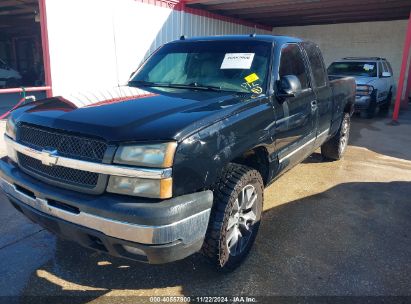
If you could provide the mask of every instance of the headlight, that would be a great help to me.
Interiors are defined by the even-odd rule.
[[[367,95],[371,95],[374,89],[374,87],[373,86],[365,85],[357,85],[356,92],[357,95],[363,95],[361,96]]]
[[[111,176],[108,184],[107,191],[109,192],[127,195],[166,199],[172,197],[172,178],[162,179],[153,179],[131,178],[127,177]]]
[[[14,121],[10,118],[9,118],[6,123],[6,127],[5,134],[14,140],[16,140],[16,126]]]
[[[16,126],[13,120],[9,118],[6,123],[6,128],[5,133],[6,135],[14,140],[16,140]],[[6,143],[6,146],[7,156],[13,161],[17,163],[17,153],[15,149],[12,149],[14,148]]]
[[[177,146],[177,142],[168,142],[170,143],[147,144],[124,145],[119,147],[114,158],[114,163],[137,166],[160,168],[168,168],[172,167],[174,158],[175,151]],[[154,198],[166,199],[172,197],[172,178],[158,179],[135,178],[115,176],[110,176],[107,191],[109,192],[127,195]]]
[[[161,168],[167,168],[172,166],[175,152],[177,146],[177,142],[172,142],[168,143],[164,143],[145,145],[140,145],[120,146],[116,153],[114,158],[114,162],[120,164],[124,164],[136,166],[154,167]]]

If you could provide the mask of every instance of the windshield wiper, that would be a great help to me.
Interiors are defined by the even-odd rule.
[[[183,88],[191,89],[206,90],[218,91],[222,91],[222,88],[219,86],[217,86],[205,85],[194,82],[195,83],[185,84],[176,84],[170,83],[169,85],[170,87]]]
[[[131,81],[128,83],[142,86],[155,87],[165,87],[174,88],[191,89],[198,90],[217,91],[221,91],[236,92],[238,91],[222,89],[220,86],[203,85],[195,82],[195,83],[186,84],[166,83],[152,82],[141,80],[137,80],[135,81]]]
[[[152,82],[141,80],[137,80],[133,81],[133,80],[129,82],[129,84],[133,84],[142,86],[155,87],[168,87],[168,83],[164,83]]]

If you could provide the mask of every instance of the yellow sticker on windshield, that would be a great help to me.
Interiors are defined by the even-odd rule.
[[[259,78],[256,73],[253,73],[249,75],[244,78],[245,79],[247,83],[251,83],[257,81]]]

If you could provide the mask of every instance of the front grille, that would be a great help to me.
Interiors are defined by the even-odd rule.
[[[73,185],[88,188],[92,188],[96,187],[98,180],[99,175],[91,172],[74,169],[58,166],[50,166],[44,165],[38,160],[20,153],[18,153],[18,159],[20,166],[27,170],[45,178],[60,181],[58,182],[69,183]]]
[[[49,150],[56,150],[59,156],[88,161],[102,163],[107,147],[106,142],[96,139],[64,133],[55,130],[26,124],[18,125],[17,134],[17,141],[22,144],[31,148],[41,151],[44,149]],[[45,181],[66,188],[79,190],[84,189],[86,192],[95,193],[103,191],[99,185],[104,179],[99,179],[100,175],[96,173],[54,165],[54,166],[43,165],[41,161],[18,152],[18,161],[21,168],[29,174],[40,179],[45,179]]]
[[[17,136],[18,141],[24,145],[40,151],[44,149],[53,150],[57,150],[58,154],[59,155],[71,158],[80,159],[97,162],[102,162],[105,152],[107,148],[107,144],[103,141],[79,136],[62,133],[56,131],[23,124],[18,127]]]

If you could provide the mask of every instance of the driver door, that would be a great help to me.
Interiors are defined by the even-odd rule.
[[[277,119],[276,124],[276,146],[278,153],[280,165],[287,166],[297,163],[303,159],[311,153],[315,142],[318,121],[318,110],[316,96],[312,88],[306,60],[299,45],[295,43],[291,43],[283,46],[281,53],[279,68],[279,79],[284,76],[289,75],[295,75],[301,81],[301,92],[295,96],[282,99],[277,99],[276,108]]]

